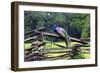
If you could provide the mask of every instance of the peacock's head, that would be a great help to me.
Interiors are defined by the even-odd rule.
[[[52,28],[55,28],[59,26],[58,24],[52,24]]]
[[[58,27],[58,24],[52,24],[51,26],[51,30],[54,32],[56,32],[56,27]]]

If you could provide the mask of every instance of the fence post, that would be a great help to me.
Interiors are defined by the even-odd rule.
[[[81,51],[79,46],[74,46],[76,47],[73,47],[70,54],[71,54],[70,57],[71,55],[71,59],[79,59],[80,57],[80,53]]]

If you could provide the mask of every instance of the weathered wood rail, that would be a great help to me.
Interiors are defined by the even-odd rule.
[[[36,61],[47,60],[51,60],[66,59],[76,59],[77,56],[80,57],[80,54],[86,54],[84,53],[89,54],[90,52],[90,47],[89,49],[90,46],[88,42],[80,39],[75,39],[77,38],[70,37],[71,41],[74,41],[79,43],[81,44],[77,44],[71,47],[64,46],[57,44],[54,43],[54,45],[56,45],[60,47],[58,48],[44,48],[46,47],[42,48],[40,47],[46,45],[47,42],[43,42],[43,39],[41,38],[42,41],[35,43],[36,40],[39,39],[38,37],[48,36],[53,37],[57,37],[62,38],[60,36],[54,33],[52,33],[41,31],[45,29],[43,26],[42,28],[41,28],[34,30],[26,32],[25,35],[29,35],[30,33],[34,33],[35,35],[24,40],[24,42],[30,41],[31,40],[35,40],[35,41],[31,43],[31,47],[30,48],[26,48],[24,51],[24,60],[27,61]],[[62,55],[54,56],[48,56],[48,54],[60,54]],[[87,47],[89,48],[84,48],[84,49],[81,47]]]
[[[39,49],[39,48],[35,49],[33,48],[33,52],[31,48],[30,49],[26,49],[25,52],[27,51],[28,54],[25,53],[25,61],[37,61],[37,60],[57,60],[57,59],[63,59],[64,58],[64,59],[73,59],[76,56],[80,55],[80,54],[90,54],[90,48],[85,48],[85,49],[83,49],[81,47],[89,47],[89,46],[84,46],[84,45],[77,45],[72,47],[64,47],[64,46],[60,48],[47,48],[46,49],[44,48],[44,49],[43,48],[42,49]],[[52,57],[48,57],[48,54],[62,54],[62,55],[56,56],[54,57],[52,56]],[[31,49],[31,52],[30,52],[30,49]],[[56,51],[55,50],[56,50]]]
[[[54,37],[60,37],[60,36],[54,33],[42,32],[41,32],[37,30],[34,30],[31,32],[44,35]],[[78,39],[71,37],[70,36],[71,41],[80,42],[78,43],[88,44],[88,42]],[[36,36],[32,36],[34,37],[30,37],[24,40],[24,42],[29,41],[33,39],[36,39],[38,37]]]

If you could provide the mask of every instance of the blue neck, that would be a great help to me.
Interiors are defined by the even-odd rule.
[[[52,26],[52,28],[51,28],[53,32],[56,32],[56,26]]]

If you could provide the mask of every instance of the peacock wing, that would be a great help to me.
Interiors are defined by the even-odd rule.
[[[59,27],[56,27],[56,30],[58,33],[59,34],[63,37],[66,37],[66,34],[64,29]]]

